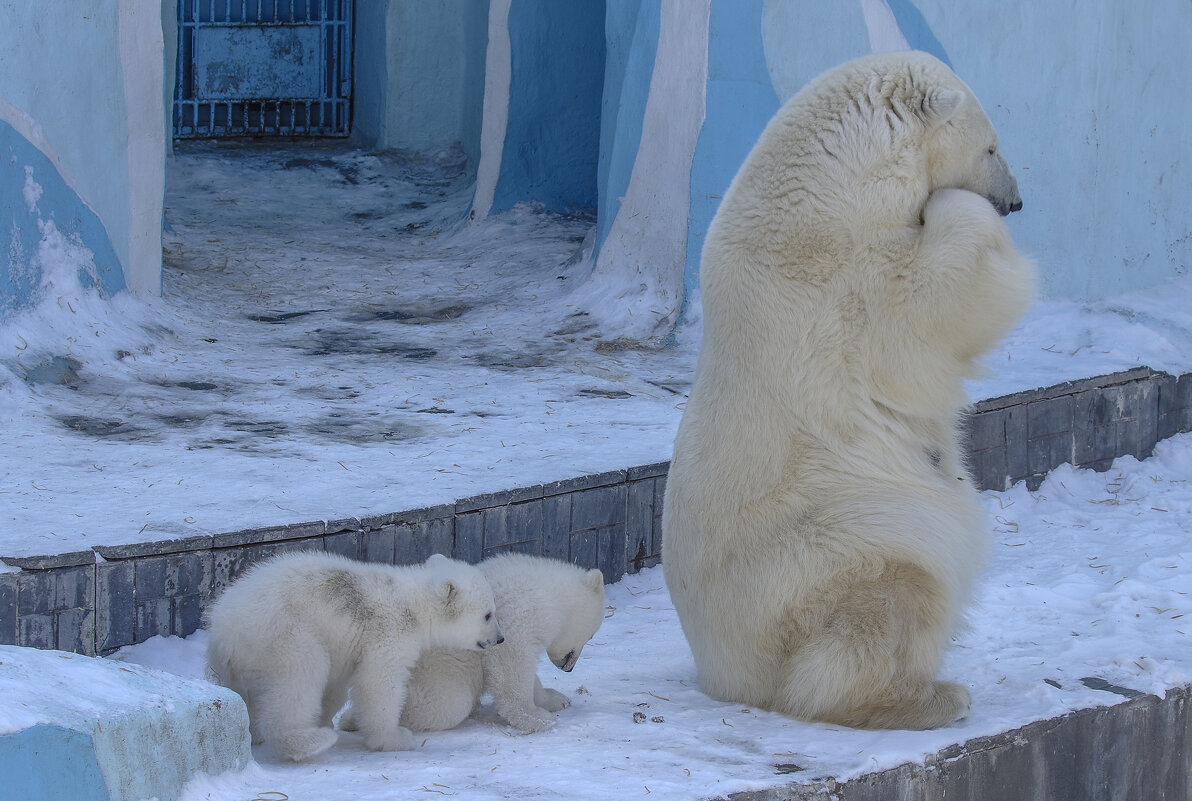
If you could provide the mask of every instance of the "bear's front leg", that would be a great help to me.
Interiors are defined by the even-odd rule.
[[[412,731],[399,725],[402,709],[404,705],[410,668],[378,655],[364,655],[351,686],[351,704],[346,725],[357,727],[363,733],[366,748],[377,751],[411,750],[416,745]],[[341,729],[345,723],[341,718]]]
[[[1015,249],[1005,222],[987,199],[962,189],[940,189],[930,195],[923,209],[923,222],[918,250],[908,270],[900,276],[893,293],[905,309],[896,319],[919,329],[922,341],[940,343],[965,360],[977,357],[993,346],[1024,313],[1034,295],[1035,267]]]
[[[535,659],[524,655],[516,654],[510,649],[498,655],[495,651],[487,655],[486,670],[486,681],[493,698],[495,711],[513,727],[527,733],[547,730],[555,726],[555,716],[549,711],[536,705],[536,690],[542,689],[536,673]]]

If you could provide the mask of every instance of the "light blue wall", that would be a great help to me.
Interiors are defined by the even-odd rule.
[[[1094,299],[1155,285],[1187,271],[1192,262],[1192,140],[1189,117],[1192,98],[1192,5],[1188,0],[1103,0],[1099,2],[999,3],[975,0],[959,15],[954,4],[940,0],[918,0],[924,17],[951,55],[954,67],[983,101],[1002,138],[1004,149],[1019,178],[1025,209],[1009,219],[1017,243],[1040,261],[1046,295],[1075,299]]]
[[[605,24],[605,67],[602,97],[598,174],[597,182],[599,198],[595,252],[599,253],[627,190],[641,140],[643,120],[657,48],[660,21],[658,0],[608,0]]]
[[[4,185],[0,192],[0,315],[33,303],[42,277],[33,257],[42,233],[37,222],[47,223],[92,251],[95,263],[82,269],[81,281],[110,293],[126,287],[141,291],[160,292],[160,225],[164,180],[165,138],[161,4],[118,0],[94,0],[82,5],[72,0],[0,0],[0,149]],[[26,166],[43,193],[32,208],[24,192]]]
[[[1018,176],[1026,209],[1007,219],[1019,247],[1039,260],[1044,295],[1088,301],[1154,285],[1186,272],[1192,259],[1191,137],[1186,119],[1192,98],[1192,2],[1171,0],[1040,3],[978,0],[960,6],[946,0],[888,0],[883,7],[907,46],[931,52],[949,64],[974,89],[1000,133],[1004,150]],[[722,193],[777,104],[818,73],[844,60],[871,52],[876,39],[867,24],[861,0],[827,4],[810,0],[713,0],[710,36],[707,115],[691,176],[692,197],[685,283],[690,292],[698,278],[699,246]],[[766,94],[767,73],[775,98]]]
[[[51,221],[60,233],[90,250],[94,261],[79,266],[78,280],[84,288],[97,287],[106,295],[125,288],[123,273],[103,224],[64,180],[50,160],[9,124],[0,119],[0,225],[7,235],[0,244],[0,319],[38,299],[43,276],[38,254],[44,227]]]
[[[521,201],[534,200],[553,210],[565,212],[597,208],[597,178],[600,142],[600,119],[605,66],[605,0],[513,0],[508,19],[511,59],[508,114],[500,168],[490,213],[501,212]]]
[[[761,24],[763,0],[712,0],[709,26],[708,69],[705,121],[698,141],[690,178],[691,193],[687,260],[684,271],[685,298],[689,298],[698,284],[699,259],[707,229],[724,193],[761,132],[778,107],[779,101],[771,82],[765,61]]]
[[[353,140],[370,148],[425,152],[460,145],[474,166],[479,159],[481,114],[483,103],[485,50],[487,39],[488,0],[368,0],[356,3]]]

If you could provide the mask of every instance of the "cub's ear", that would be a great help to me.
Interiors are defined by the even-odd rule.
[[[583,581],[585,586],[593,591],[600,590],[602,591],[604,586],[604,577],[601,570],[593,568],[587,571],[584,576]]]
[[[947,122],[959,111],[965,100],[965,93],[959,89],[941,88],[928,89],[921,102],[921,109],[923,117],[930,128],[935,128]]]
[[[447,557],[439,553],[434,553],[427,558],[425,564],[429,566],[440,565],[449,561]]]
[[[460,592],[455,582],[450,580],[446,580],[441,582],[438,588],[438,596],[442,603],[444,610],[448,617],[457,617],[459,610]]]

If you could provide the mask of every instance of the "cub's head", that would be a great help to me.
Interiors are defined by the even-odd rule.
[[[483,573],[474,566],[436,554],[427,559],[426,565],[434,574],[434,598],[435,612],[431,635],[434,644],[443,647],[476,650],[482,650],[504,641],[496,615],[496,607],[492,589]]]
[[[602,572],[596,568],[582,572],[578,577],[575,587],[567,590],[568,596],[562,625],[556,636],[547,646],[547,654],[553,664],[563,671],[570,672],[574,667],[584,646],[598,630],[604,618],[604,580]]]

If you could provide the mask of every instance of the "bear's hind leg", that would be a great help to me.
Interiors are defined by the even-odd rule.
[[[274,674],[258,682],[258,690],[249,716],[256,716],[256,731],[282,757],[299,763],[310,759],[334,745],[338,738],[333,728],[320,726],[323,698],[329,676],[330,659],[310,643],[298,642],[289,659],[278,660]]]
[[[933,680],[952,619],[944,593],[936,580],[921,568],[903,563],[889,565],[874,578],[854,580],[841,587],[837,600],[820,629],[809,634],[789,658],[785,681],[776,698],[780,710],[799,718],[833,723],[860,728],[927,729],[944,726],[966,715],[970,698],[963,686]]]

